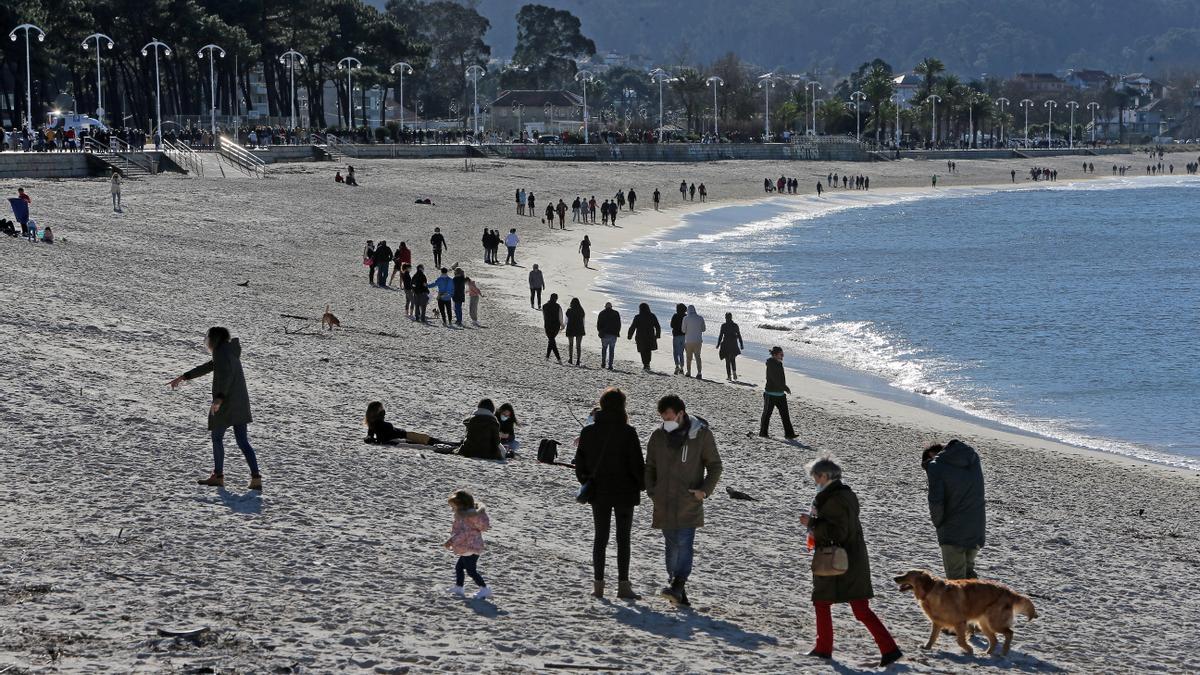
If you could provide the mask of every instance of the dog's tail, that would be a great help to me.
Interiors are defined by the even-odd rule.
[[[1031,599],[1023,595],[1017,594],[1013,604],[1013,610],[1014,614],[1019,614],[1024,615],[1030,622],[1037,617],[1037,613]]]
[[[329,314],[330,312],[330,306],[331,305],[327,304],[325,312],[325,314]]]

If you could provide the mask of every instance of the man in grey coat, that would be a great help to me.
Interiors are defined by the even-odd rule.
[[[947,579],[977,579],[974,563],[978,552],[985,543],[986,522],[984,476],[979,456],[972,447],[958,440],[952,440],[945,444],[933,444],[924,451],[922,461],[928,480],[928,499],[931,518],[936,529]]]

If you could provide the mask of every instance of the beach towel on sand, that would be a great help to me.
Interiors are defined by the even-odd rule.
[[[11,197],[8,199],[17,222],[23,225],[27,225],[29,216],[29,205],[19,198]]]

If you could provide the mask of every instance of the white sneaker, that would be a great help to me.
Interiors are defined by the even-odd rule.
[[[486,599],[491,598],[493,594],[489,586],[484,586],[475,594],[474,599],[478,600],[482,600]]]
[[[447,589],[447,593],[460,597],[465,597],[465,591],[463,586],[453,586]]]

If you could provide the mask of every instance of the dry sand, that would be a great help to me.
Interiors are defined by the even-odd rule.
[[[526,268],[482,266],[478,242],[483,227],[520,229],[520,264],[543,263],[551,291],[582,295],[590,312],[600,306],[574,254],[583,226],[562,234],[515,214],[512,191],[523,185],[545,202],[636,187],[645,208],[655,186],[674,207],[679,179],[707,183],[714,204],[760,197],[763,176],[799,173],[803,190],[830,170],[870,173],[873,189],[923,188],[944,163],[829,164],[725,162],[699,165],[478,162],[471,173],[458,161],[356,161],[361,188],[334,186],[330,164],[281,165],[272,180],[157,178],[125,183],[126,213],[111,215],[103,180],[24,181],[40,224],[52,224],[63,242],[52,247],[1,240],[0,363],[4,374],[0,418],[6,449],[0,488],[0,672],[63,671],[311,672],[538,671],[560,663],[641,672],[853,672],[870,669],[876,649],[845,607],[836,610],[837,664],[802,657],[813,637],[807,563],[796,515],[812,497],[802,466],[819,452],[836,452],[861,499],[880,615],[903,647],[910,671],[1186,672],[1199,670],[1200,555],[1194,514],[1200,505],[1195,475],[1079,451],[861,397],[809,380],[793,379],[793,418],[806,447],[752,437],[761,403],[755,390],[667,376],[668,350],[658,352],[655,375],[640,374],[630,342],[621,341],[615,373],[546,363],[539,315],[527,309]],[[653,402],[675,391],[712,423],[724,456],[726,484],[761,498],[753,503],[714,496],[698,541],[692,612],[677,612],[651,594],[663,582],[661,537],[650,528],[648,503],[636,512],[632,577],[647,599],[636,604],[592,600],[590,592],[590,512],[574,502],[571,471],[537,464],[530,456],[541,437],[569,442],[598,392],[614,383],[629,392],[633,423],[646,438],[654,425]],[[963,657],[947,639],[926,653],[927,624],[911,598],[895,591],[889,576],[908,567],[940,567],[917,455],[923,444],[952,434],[974,443],[985,461],[989,494],[989,544],[980,555],[979,572],[1033,595],[1041,617],[1019,627],[1010,658]],[[359,255],[366,238],[415,242],[415,261],[429,261],[428,237],[436,224],[449,236],[448,262],[461,261],[485,292],[481,329],[449,330],[404,320],[400,293],[368,287]],[[207,381],[172,392],[164,382],[203,359],[202,331],[217,323],[241,337],[256,421],[250,428],[267,484],[261,497],[243,490],[247,470],[229,437],[227,491],[194,486],[210,467],[204,420]],[[452,439],[483,396],[515,404],[528,456],[502,464],[362,444],[365,403],[381,399],[395,424]],[[465,486],[489,505],[494,527],[479,567],[497,591],[492,603],[447,598],[454,558],[439,547],[450,527],[445,494]],[[597,256],[673,222],[678,208],[661,217],[621,217],[619,229],[590,228]],[[958,176],[939,176],[940,188],[1008,181],[1008,169],[1028,170],[1028,161],[960,161]],[[314,321],[328,302],[344,323],[343,331],[322,334]],[[196,642],[158,636],[162,627],[209,627]],[[1078,158],[1036,161],[1077,179]],[[598,362],[598,341],[589,334],[584,361]],[[1096,169],[1143,160],[1105,157]],[[748,357],[742,372],[760,370]],[[413,205],[427,195],[437,206]]]

